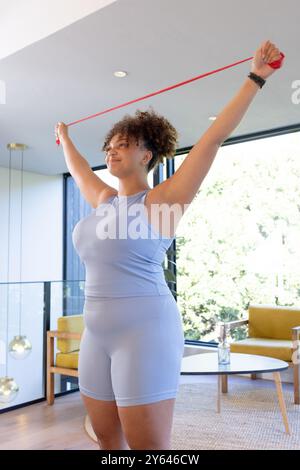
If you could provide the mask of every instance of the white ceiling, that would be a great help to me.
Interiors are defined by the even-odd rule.
[[[67,172],[62,150],[55,145],[54,126],[57,121],[70,122],[147,94],[236,61],[249,57],[264,40],[269,39],[276,43],[286,55],[285,67],[272,76],[258,96],[233,136],[300,123],[300,106],[292,103],[292,82],[300,79],[299,54],[300,0],[254,0],[250,2],[213,0],[206,2],[199,0],[119,0],[0,60],[0,79],[6,83],[6,104],[0,104],[0,166],[8,167],[8,153],[5,146],[9,142],[21,142],[29,145],[24,160],[24,170],[51,175]],[[232,97],[244,80],[251,64],[247,63],[234,68],[82,123],[70,128],[71,137],[92,167],[103,163],[103,153],[99,151],[105,135],[113,124],[127,113],[133,114],[136,109],[147,109],[151,105],[157,112],[166,116],[179,131],[179,148],[186,147],[194,144],[210,124],[208,117],[218,113]],[[115,79],[113,71],[122,69],[130,72],[126,79]]]
[[[31,44],[48,36],[96,11],[118,0],[17,0],[0,0],[0,60]]]

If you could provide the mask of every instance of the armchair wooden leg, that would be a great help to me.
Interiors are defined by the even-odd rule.
[[[48,405],[53,405],[54,401],[54,375],[51,371],[50,373],[50,369],[53,365],[54,359],[54,338],[52,337],[47,333],[47,388],[47,401]]]
[[[47,373],[47,401],[48,405],[53,405],[54,401],[54,374],[51,373]]]
[[[227,393],[228,391],[228,377],[227,375],[223,375],[221,376],[222,384],[222,393]]]
[[[299,405],[300,403],[299,384],[299,364],[295,363],[296,364],[293,364],[294,385],[294,403]]]

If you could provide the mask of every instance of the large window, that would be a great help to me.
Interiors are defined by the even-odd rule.
[[[216,323],[220,320],[232,320],[245,316],[249,304],[263,304],[293,306],[299,306],[300,282],[300,132],[222,147],[219,151],[211,169],[194,200],[178,225],[176,244],[177,300],[183,319],[186,340],[216,341]],[[186,155],[175,157],[175,171],[179,167]]]

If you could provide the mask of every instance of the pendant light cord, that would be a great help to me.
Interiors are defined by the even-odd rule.
[[[19,290],[20,288],[19,301],[19,336],[21,336],[21,319],[22,299],[22,284],[21,282],[22,276],[22,227],[23,204],[23,156],[24,152],[22,150],[21,163],[21,191],[20,212],[20,274],[19,272],[20,285]]]
[[[9,313],[9,272],[10,250],[10,224],[11,196],[11,160],[12,152],[10,148],[9,157],[9,182],[8,215],[8,247],[7,251],[8,255],[7,260],[7,306],[6,327],[6,365],[6,376],[7,378],[8,368],[8,333],[9,327],[8,329]]]

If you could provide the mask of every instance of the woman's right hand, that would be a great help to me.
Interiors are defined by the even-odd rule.
[[[251,71],[262,77],[264,79],[266,79],[276,71],[269,64],[280,59],[281,57],[280,51],[275,45],[269,41],[265,41],[261,46],[256,52],[252,62]]]
[[[58,122],[55,127],[55,133],[56,139],[59,139],[62,143],[67,137],[68,139],[68,126],[64,123],[62,122]]]

